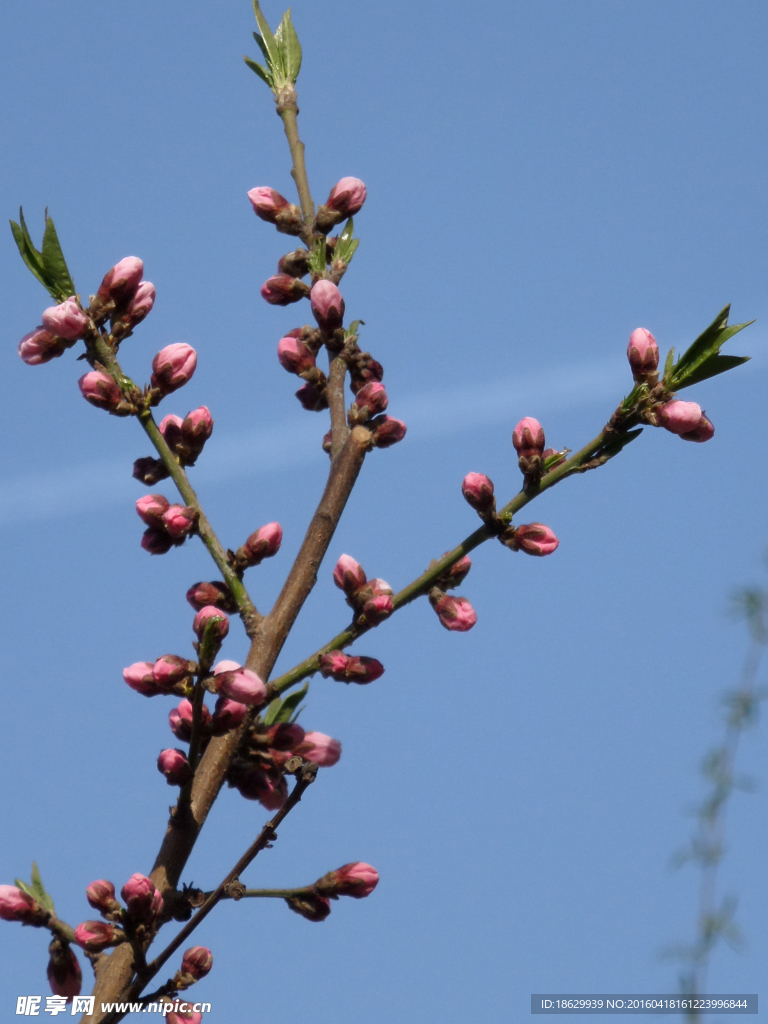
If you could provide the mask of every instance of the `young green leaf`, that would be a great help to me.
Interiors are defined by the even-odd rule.
[[[253,7],[256,20],[263,40],[265,55],[270,65],[270,69],[275,79],[284,73],[281,56],[277,42],[265,18],[260,9],[258,0],[253,0]]]
[[[294,27],[291,18],[291,9],[289,8],[285,13],[277,30],[275,36],[281,55],[284,71],[289,82],[295,83],[300,70],[302,58],[302,50]]]
[[[349,264],[359,244],[359,240],[353,238],[354,226],[353,218],[349,217],[343,230],[338,237],[334,250],[334,259],[342,260],[344,263]]]
[[[253,71],[268,85],[270,89],[274,89],[274,81],[270,72],[262,66],[247,56],[244,56],[244,60],[248,67]]]
[[[740,357],[717,354],[710,357],[693,371],[686,375],[682,383],[676,383],[675,390],[680,390],[730,370],[748,361],[751,357]]]
[[[75,294],[75,288],[63,254],[53,220],[48,215],[46,210],[45,228],[42,246],[42,253],[46,274],[58,290],[61,301]]]
[[[269,63],[270,59],[269,54],[263,39],[261,35],[256,32],[252,32],[253,36],[256,42],[260,49],[265,60]]]
[[[669,352],[666,359],[663,376],[663,380],[668,380],[674,364],[674,347],[672,347]]]
[[[298,705],[306,695],[310,684],[307,682],[300,689],[291,693],[283,699],[277,698],[270,703],[265,716],[264,721],[267,726],[279,723],[289,723]]]
[[[34,898],[47,910],[52,913],[55,913],[53,901],[46,891],[43,885],[37,864],[33,861],[31,879],[31,887]]]
[[[712,357],[717,355],[722,345],[737,333],[754,321],[728,327],[730,304],[720,312],[712,323],[693,343],[681,357],[673,368],[667,383],[671,389],[676,390],[688,385],[695,372]]]
[[[642,428],[637,428],[619,435],[603,447],[597,455],[604,456],[613,457],[621,452],[623,448],[639,437],[642,432]]]
[[[45,271],[42,254],[33,245],[23,216],[23,212],[20,208],[20,224],[10,220],[11,229],[21,256],[27,267],[46,289],[50,291],[50,283]]]
[[[320,277],[325,273],[326,261],[326,244],[324,238],[317,238],[312,246],[308,262],[311,273],[315,276]]]

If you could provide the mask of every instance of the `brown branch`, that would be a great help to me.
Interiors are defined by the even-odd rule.
[[[338,354],[330,361],[329,378],[326,393],[330,409],[331,423],[331,460],[334,461],[343,447],[350,433],[350,429],[347,424],[347,418],[344,387],[346,374],[348,367],[346,360],[342,354]]]

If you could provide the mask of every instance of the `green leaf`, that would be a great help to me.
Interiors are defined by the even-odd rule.
[[[345,339],[358,334],[359,329],[360,325],[364,325],[366,323],[359,319],[352,322],[346,330],[345,333]]]
[[[20,209],[20,224],[11,220],[10,224],[12,232],[21,256],[27,267],[46,289],[50,291],[48,279],[45,272],[42,255],[33,245],[23,217],[23,213]]]
[[[311,273],[316,276],[320,277],[325,273],[326,263],[326,244],[324,238],[317,238],[312,246],[308,262]]]
[[[48,215],[46,210],[45,227],[42,246],[42,255],[46,273],[57,288],[63,300],[75,294],[75,287],[68,269],[60,244],[53,220]]]
[[[683,382],[675,385],[676,390],[680,390],[730,370],[748,361],[752,357],[740,357],[716,354],[710,357],[684,378]]]
[[[264,719],[265,725],[270,726],[274,724],[290,722],[298,704],[303,700],[308,691],[309,685],[307,681],[302,688],[291,693],[283,699],[277,698],[271,702],[268,708]]]
[[[302,50],[294,27],[291,18],[291,9],[289,8],[284,14],[275,36],[280,52],[285,74],[289,82],[295,83],[300,70],[302,59]]]
[[[16,886],[39,903],[45,909],[55,915],[55,909],[53,901],[43,886],[37,864],[33,861],[31,880],[31,885],[28,885],[19,879],[14,880]]]
[[[669,379],[670,374],[672,370],[674,363],[674,347],[672,347],[669,352],[667,356],[664,369],[663,378],[665,380]]]
[[[268,51],[265,44],[262,36],[256,32],[252,32],[253,36],[263,55],[268,64],[270,60]]]
[[[727,305],[717,316],[710,326],[700,335],[680,358],[673,368],[667,384],[673,391],[686,386],[685,382],[708,360],[719,353],[720,348],[733,336],[754,321],[728,327],[728,318],[731,305]]]
[[[265,55],[269,63],[273,76],[277,73],[284,73],[280,51],[276,40],[265,18],[260,9],[258,0],[253,0],[253,7],[256,20],[263,40]]]
[[[270,72],[262,66],[245,55],[244,60],[248,67],[253,71],[268,85],[270,89],[274,89],[274,81]]]
[[[603,447],[598,454],[598,456],[604,456],[612,457],[620,453],[624,448],[643,433],[642,428],[637,428],[620,435],[613,441]]]
[[[20,889],[28,895],[34,899],[34,894],[29,885],[26,884],[19,879],[14,879],[14,884]]]
[[[354,226],[353,218],[349,217],[343,230],[337,239],[333,252],[333,256],[334,260],[338,259],[348,264],[351,260],[359,244],[359,240],[353,238]]]

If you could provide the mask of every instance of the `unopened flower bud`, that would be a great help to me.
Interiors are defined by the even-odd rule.
[[[300,209],[291,203],[275,190],[268,187],[257,187],[247,193],[249,199],[257,216],[264,221],[275,225],[280,232],[297,235],[301,232],[303,225]]]
[[[126,906],[128,916],[135,922],[148,924],[155,920],[163,908],[163,901],[161,895],[149,878],[139,873],[134,873],[121,890],[121,896]]]
[[[89,885],[86,890],[86,897],[91,907],[104,914],[113,913],[121,908],[115,897],[115,887],[110,881],[104,880],[96,880]]]
[[[364,617],[369,624],[374,626],[390,616],[394,609],[391,597],[387,595],[379,595],[365,602],[362,608],[362,613]]]
[[[134,257],[125,257],[110,269],[104,277],[97,293],[97,299],[101,305],[112,302],[118,305],[126,305],[136,293],[143,275],[143,263],[141,259]]]
[[[297,723],[285,722],[287,723],[278,723],[270,727],[267,733],[267,742],[269,747],[278,751],[291,751],[302,743],[305,738],[305,730]]]
[[[303,742],[295,749],[295,753],[308,761],[316,763],[323,768],[335,765],[339,761],[341,754],[341,742],[320,732],[311,731],[306,733]]]
[[[369,382],[382,380],[384,370],[382,365],[367,352],[359,352],[350,365],[351,389],[355,394]]]
[[[438,588],[434,588],[428,598],[438,616],[440,623],[450,631],[464,632],[469,630],[476,624],[477,616],[472,606],[468,600],[462,597],[455,597],[441,592]]]
[[[643,381],[656,372],[659,364],[659,349],[654,337],[646,328],[637,328],[631,333],[627,350],[627,355],[635,381]]]
[[[376,659],[364,656],[348,656],[342,652],[336,651],[320,656],[320,672],[326,678],[330,677],[337,681],[348,683],[365,684],[371,683],[382,676],[384,672],[384,666]]]
[[[134,463],[133,470],[133,477],[148,486],[153,486],[170,476],[170,473],[161,460],[150,456],[137,459]]]
[[[528,458],[534,455],[541,455],[545,447],[545,437],[543,429],[539,421],[532,417],[525,417],[515,426],[512,437],[513,444],[519,456]]]
[[[466,475],[462,483],[462,492],[465,499],[476,511],[483,513],[493,511],[495,507],[494,486],[492,481],[484,474],[472,472]]]
[[[309,251],[303,247],[282,256],[278,262],[278,270],[280,274],[285,274],[292,277],[300,278],[308,274],[310,269],[309,260]]]
[[[62,355],[69,345],[65,340],[52,334],[41,326],[26,335],[21,339],[18,348],[18,354],[27,365],[39,365],[47,362]]]
[[[471,569],[472,561],[468,556],[464,556],[447,568],[436,582],[437,586],[444,590],[452,589],[460,585],[466,577]]]
[[[192,777],[193,772],[186,756],[182,750],[169,748],[161,751],[157,761],[158,770],[165,776],[168,785],[175,786],[184,786]]]
[[[229,620],[226,614],[219,608],[209,605],[204,607],[198,612],[193,621],[193,629],[199,640],[202,640],[207,626],[209,622],[213,622],[214,637],[219,642],[225,638],[229,631]]]
[[[701,443],[708,441],[714,436],[715,430],[714,426],[705,414],[702,413],[700,420],[693,430],[680,435],[682,439],[689,441]]]
[[[162,519],[164,528],[172,539],[177,540],[183,539],[194,530],[197,522],[198,514],[194,509],[184,506],[174,504],[169,506],[163,515]]]
[[[154,696],[164,692],[162,687],[158,683],[154,675],[154,662],[139,662],[131,665],[123,670],[123,678],[128,685],[137,692],[148,697]]]
[[[267,810],[276,810],[282,806],[287,798],[287,785],[284,778],[267,772],[257,766],[235,761],[227,774],[228,783],[236,788],[245,799],[258,800]]]
[[[346,670],[350,657],[342,651],[332,651],[322,655],[319,660],[319,668],[321,675],[325,678],[332,678],[338,681],[346,681]]]
[[[51,334],[72,342],[82,338],[88,325],[88,318],[82,310],[74,297],[70,297],[59,304],[48,308],[42,313],[42,325]]]
[[[340,215],[340,219],[354,215],[362,208],[367,196],[366,186],[361,180],[354,177],[344,177],[332,189],[326,202],[325,206],[336,211]]]
[[[309,921],[318,922],[325,920],[331,912],[330,900],[311,892],[288,897],[284,900],[291,909]]]
[[[151,555],[161,555],[166,553],[174,546],[178,543],[166,532],[149,526],[142,536],[141,547]]]
[[[198,981],[209,973],[212,967],[213,961],[213,956],[211,952],[207,947],[197,946],[186,950],[183,956],[181,968],[182,973],[190,976],[196,981]]]
[[[56,936],[49,946],[50,957],[47,968],[47,977],[51,990],[55,995],[64,997],[68,1003],[81,992],[82,984],[82,973],[78,959],[70,945]]]
[[[99,952],[109,947],[118,945],[125,940],[125,934],[121,929],[110,923],[101,921],[85,921],[78,925],[74,933],[75,942],[89,952]]]
[[[350,423],[363,423],[372,417],[381,413],[387,408],[388,398],[385,387],[381,382],[371,381],[358,390],[350,414]]]
[[[273,522],[261,527],[250,536],[245,543],[236,553],[236,559],[239,566],[246,567],[259,565],[265,558],[274,556],[279,550],[282,540],[282,529],[279,523]]]
[[[169,448],[175,453],[182,439],[182,419],[179,415],[167,414],[161,421],[158,428]]]
[[[286,306],[310,295],[310,287],[300,279],[283,274],[270,277],[261,287],[260,294],[264,300],[273,305]]]
[[[237,605],[227,585],[221,581],[203,582],[201,581],[190,587],[186,594],[186,599],[196,611],[200,611],[203,607],[213,606],[227,612],[237,612]]]
[[[266,686],[255,672],[242,667],[231,661],[221,661],[214,668],[214,683],[216,690],[232,700],[250,706],[258,705],[262,703],[266,694]]]
[[[90,371],[79,379],[78,384],[84,398],[98,408],[114,413],[123,401],[122,392],[113,377],[108,373],[101,371]]]
[[[194,714],[193,704],[185,698],[169,714],[168,719],[171,730],[177,738],[184,742],[189,742],[191,738]],[[203,736],[209,734],[212,715],[204,703],[201,707],[200,725]]]
[[[379,881],[379,874],[373,866],[363,862],[352,862],[344,865],[340,868],[330,872],[317,881],[313,887],[320,894],[331,896],[348,896],[359,899],[369,896],[375,889]]]
[[[311,351],[300,338],[285,336],[279,341],[277,351],[279,360],[284,369],[293,374],[300,374],[316,365],[315,357]]]
[[[158,685],[167,692],[171,692],[174,686],[188,678],[191,670],[189,660],[177,655],[165,655],[156,660],[153,667],[153,676]]]
[[[197,1011],[190,1007],[188,1002],[186,1010],[176,1009],[170,1009],[164,1018],[166,1024],[202,1024],[203,1020],[203,1015],[201,1011]]]
[[[119,311],[119,319],[130,330],[144,320],[152,309],[156,298],[156,290],[154,285],[148,281],[140,283],[134,295],[126,306]]]
[[[333,579],[336,586],[343,590],[347,597],[352,597],[362,587],[367,584],[367,577],[361,565],[349,555],[342,554],[335,566],[333,572]]]
[[[327,279],[321,279],[313,285],[310,296],[312,311],[319,326],[327,332],[331,332],[342,326],[345,309],[344,300],[337,286]]]
[[[325,390],[321,390],[311,384],[306,384],[295,393],[295,396],[299,401],[305,410],[309,411],[318,412],[328,408],[328,402]]]
[[[702,419],[702,410],[697,403],[674,400],[655,409],[658,425],[677,435],[682,435],[695,431]]]
[[[153,371],[151,378],[151,385],[165,395],[175,391],[187,383],[194,373],[197,365],[197,354],[192,347],[184,343],[174,343],[163,348],[155,356],[152,363]]]
[[[238,727],[242,722],[248,710],[247,706],[222,695],[217,699],[210,725],[210,731],[212,735],[219,736],[224,735]]]
[[[0,885],[0,919],[12,922],[17,922],[38,927],[45,924],[49,916],[48,912],[27,893],[15,886],[5,885]]]
[[[159,529],[164,528],[163,517],[171,505],[168,501],[162,494],[151,494],[143,496],[136,501],[136,511],[143,522],[152,527]]]
[[[214,422],[209,409],[204,405],[187,414],[181,425],[182,442],[188,451],[185,455],[188,464],[192,464],[203,448],[212,433]]]
[[[374,447],[383,448],[387,448],[399,442],[404,438],[407,431],[407,427],[405,423],[389,416],[381,416],[370,422],[369,426],[375,427],[372,439],[372,443]]]
[[[554,552],[559,545],[559,541],[551,528],[539,523],[525,524],[515,528],[512,543],[504,542],[514,550],[520,550],[530,555],[537,556],[545,556]]]

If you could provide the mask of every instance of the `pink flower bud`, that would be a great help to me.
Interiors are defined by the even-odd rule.
[[[714,436],[715,430],[714,426],[708,418],[703,413],[697,425],[693,430],[680,435],[682,439],[689,441],[701,443],[708,441]]]
[[[436,585],[444,590],[455,588],[461,584],[468,574],[472,565],[471,559],[467,556],[463,556],[441,574],[440,578],[436,581]]]
[[[278,552],[282,541],[282,529],[279,523],[273,522],[261,527],[251,535],[237,553],[239,561],[246,566],[255,566],[260,564],[265,558],[272,557]]]
[[[169,506],[162,518],[163,524],[170,537],[176,540],[185,538],[195,527],[198,516],[196,511],[188,507],[173,504]]]
[[[62,355],[69,346],[64,339],[54,336],[41,326],[24,336],[21,340],[18,347],[18,354],[27,365],[39,365],[47,362]]]
[[[148,697],[154,696],[163,692],[154,675],[154,663],[148,662],[140,662],[131,665],[123,670],[123,678],[128,685],[137,692]]]
[[[192,1009],[190,1003],[184,1003],[188,1008],[184,1010],[171,1010],[164,1018],[167,1024],[202,1024],[203,1018],[202,1012]]]
[[[681,435],[695,431],[701,421],[702,411],[697,403],[674,400],[656,408],[658,425],[677,435]]]
[[[187,699],[183,699],[176,708],[172,709],[168,717],[171,730],[177,738],[184,742],[189,742],[191,738],[194,711],[192,703]],[[210,731],[211,713],[204,703],[201,709],[201,731],[204,736]]]
[[[290,909],[299,914],[309,921],[317,922],[325,920],[331,912],[330,900],[314,893],[307,893],[286,898],[286,902]]]
[[[152,362],[153,371],[151,382],[152,387],[161,391],[164,395],[173,392],[188,382],[194,374],[197,363],[197,354],[192,347],[184,343],[175,343],[165,347],[156,354]]]
[[[270,727],[267,733],[267,742],[269,747],[277,751],[291,751],[305,740],[305,731],[301,726],[295,723],[279,723]]]
[[[184,442],[198,454],[212,434],[214,422],[209,409],[204,405],[187,414],[181,425],[181,430]]]
[[[148,456],[135,460],[132,473],[133,477],[148,486],[153,486],[171,475],[161,460]]]
[[[344,177],[332,189],[324,205],[338,213],[341,219],[354,215],[361,209],[365,201],[367,194],[366,186],[361,180],[353,177]]]
[[[104,277],[97,293],[98,300],[102,303],[113,302],[119,305],[128,303],[136,293],[143,275],[143,262],[137,257],[125,257],[110,269]]]
[[[287,798],[287,785],[284,778],[274,776],[254,765],[238,763],[234,763],[228,774],[228,783],[236,788],[245,799],[258,800],[267,810],[275,810],[282,806]]]
[[[242,722],[248,710],[247,706],[221,695],[216,702],[210,725],[211,735],[221,736],[237,728]]]
[[[476,624],[477,616],[470,602],[464,598],[444,594],[434,601],[430,595],[430,601],[439,618],[440,623],[448,630],[462,632],[468,631]]]
[[[150,526],[158,529],[162,529],[164,525],[163,516],[170,506],[169,502],[163,495],[157,494],[144,495],[136,501],[136,511],[143,522]]]
[[[47,976],[51,990],[56,995],[65,997],[68,1004],[72,1001],[73,997],[80,994],[82,986],[82,973],[78,959],[69,944],[55,938],[49,948],[51,953],[47,969]]]
[[[332,678],[338,681],[346,681],[346,670],[350,657],[342,651],[333,651],[322,655],[319,660],[319,668],[321,675],[325,678]]]
[[[304,384],[295,394],[295,396],[307,411],[318,412],[328,408],[328,401],[325,391],[319,389],[311,384]]]
[[[115,887],[110,881],[104,880],[96,880],[90,884],[86,890],[86,897],[91,907],[103,913],[110,913],[119,909],[119,905],[115,898]]]
[[[295,749],[295,753],[308,761],[316,763],[322,767],[329,767],[334,765],[339,761],[341,754],[341,742],[319,732],[312,731],[306,733],[303,742]]]
[[[644,380],[649,374],[653,374],[658,369],[659,361],[659,349],[654,337],[646,328],[637,328],[631,333],[627,350],[627,354],[634,379],[640,381]]]
[[[542,524],[534,523],[518,526],[514,533],[514,541],[518,549],[530,555],[539,556],[545,556],[554,552],[559,545],[559,540],[550,528]]]
[[[85,921],[78,925],[74,933],[75,942],[83,948],[90,952],[99,952],[111,946],[115,946],[125,940],[124,932],[111,923],[99,921]]]
[[[284,274],[271,276],[261,287],[260,294],[265,301],[273,305],[286,306],[307,297],[310,293],[310,288],[304,281]]]
[[[494,487],[493,482],[483,474],[470,472],[465,477],[462,483],[462,492],[466,501],[478,512],[488,512],[493,510],[495,506]]]
[[[176,655],[164,655],[155,662],[153,668],[153,676],[158,686],[169,693],[175,685],[187,679],[190,674],[190,665],[187,659]]]
[[[108,411],[115,411],[117,407],[123,400],[122,392],[111,375],[101,371],[90,371],[79,379],[78,384],[82,394],[90,403],[98,408]]]
[[[156,290],[154,285],[148,281],[140,283],[129,303],[120,313],[120,320],[130,329],[144,320],[152,309],[156,298]]]
[[[349,656],[339,651],[334,651],[321,656],[319,664],[321,674],[326,678],[330,677],[337,681],[348,683],[366,684],[372,682],[381,677],[384,671],[384,667],[378,660],[363,656]]]
[[[15,921],[26,925],[41,926],[47,921],[49,914],[34,899],[22,890],[15,886],[5,885],[0,885],[0,919],[8,921]]]
[[[258,705],[262,703],[266,694],[266,687],[262,680],[252,671],[238,666],[234,663],[224,661],[219,663],[214,668],[214,681],[217,692],[222,693],[234,701],[250,706]],[[235,664],[234,670],[228,667]]]
[[[181,417],[173,414],[167,414],[161,421],[158,429],[171,450],[175,452],[182,439],[182,435],[181,430],[183,421]]]
[[[284,369],[293,374],[300,374],[316,365],[315,357],[311,351],[300,338],[285,336],[279,340],[277,351],[279,360]]]
[[[159,555],[167,553],[177,542],[167,533],[161,530],[150,527],[143,534],[141,542],[141,547],[151,555]]]
[[[514,429],[512,437],[513,445],[520,456],[527,457],[534,455],[541,455],[545,447],[545,437],[543,429],[539,421],[532,417],[524,417]]]
[[[157,761],[158,770],[165,776],[168,785],[175,786],[184,786],[192,777],[193,772],[186,756],[182,750],[169,748],[161,751]]]
[[[210,582],[199,582],[195,584],[187,591],[186,596],[188,601],[197,612],[206,606],[214,606],[226,612],[237,612],[237,606],[227,585],[219,580]]]
[[[42,313],[42,323],[44,328],[52,334],[69,341],[76,341],[83,336],[88,325],[88,316],[82,311],[75,297],[70,297],[59,304],[48,308]]]
[[[149,924],[162,912],[163,902],[161,895],[149,878],[139,873],[134,873],[121,890],[121,895],[126,907],[128,915],[134,922]]]
[[[327,874],[316,883],[314,887],[320,894],[339,896],[350,896],[358,899],[367,897],[373,892],[379,881],[379,874],[375,868],[365,862],[352,862],[344,865],[340,868]]]
[[[250,190],[247,194],[257,216],[266,222],[274,224],[280,231],[290,234],[299,234],[303,225],[300,209],[286,200],[280,193],[268,187],[258,187]]]
[[[375,427],[372,439],[372,443],[374,447],[383,448],[387,448],[399,442],[404,438],[408,428],[404,422],[388,416],[382,416],[375,419],[369,425]]]
[[[343,554],[339,559],[333,571],[333,579],[336,586],[343,590],[347,597],[351,597],[362,587],[367,583],[367,576],[359,563],[349,555]]]
[[[313,285],[310,296],[312,311],[319,326],[329,333],[342,326],[345,309],[344,300],[337,286],[327,279],[321,279]]]
[[[394,609],[391,597],[387,595],[379,595],[365,602],[362,608],[362,613],[368,623],[375,626],[391,615]]]
[[[211,605],[202,608],[195,617],[193,623],[193,629],[199,640],[202,640],[206,626],[209,621],[214,621],[214,637],[219,641],[223,640],[227,635],[229,631],[229,620],[226,614],[220,609]]]
[[[189,975],[196,981],[198,981],[209,973],[212,967],[213,961],[213,957],[211,952],[207,947],[197,946],[186,950],[183,956],[181,968],[182,973]]]
[[[368,417],[373,416],[383,412],[388,407],[388,399],[385,387],[381,382],[373,381],[366,384],[357,392],[354,404],[359,409],[367,409]]]

